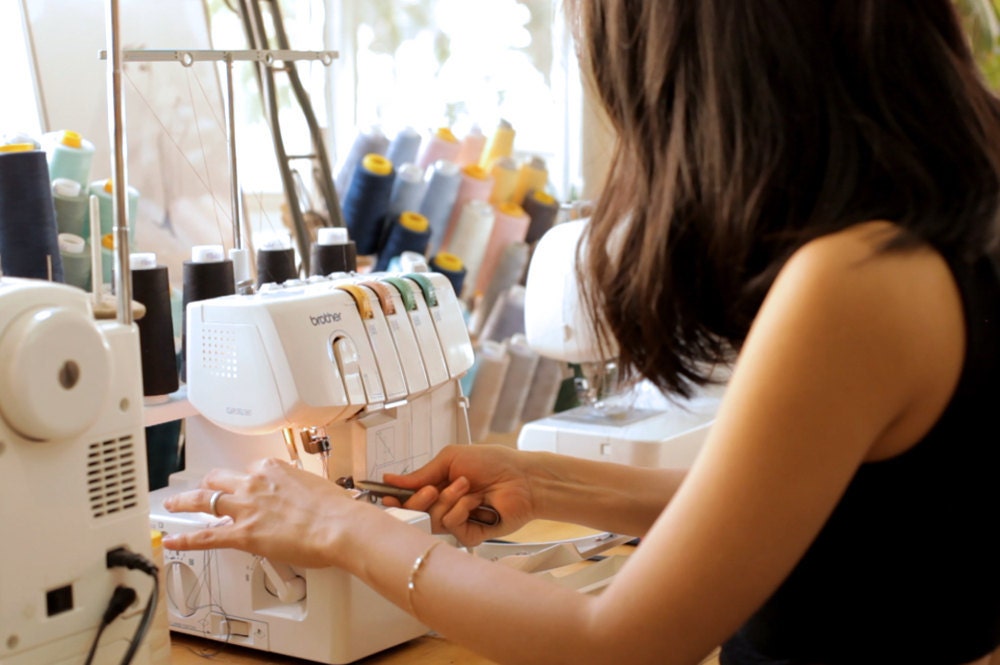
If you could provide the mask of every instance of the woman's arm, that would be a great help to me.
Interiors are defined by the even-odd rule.
[[[678,488],[687,471],[680,469],[650,469],[588,460],[550,453],[518,451],[505,446],[477,444],[472,446],[449,446],[425,466],[407,475],[386,474],[386,482],[421,490],[405,504],[407,508],[430,512],[437,531],[451,530],[466,546],[516,530],[531,519],[540,518],[571,522],[602,530],[637,536],[643,536]],[[499,510],[503,521],[498,528],[483,527],[468,521],[470,511],[484,502]],[[435,492],[436,487],[448,492]],[[397,505],[389,499],[387,505]]]
[[[538,517],[580,524],[601,530],[636,536],[644,536],[680,486],[687,473],[687,469],[650,469],[590,460],[549,453],[528,453],[527,465],[536,467],[532,475]]]
[[[770,293],[747,341],[706,444],[685,481],[611,585],[598,597],[587,596],[438,544],[415,572],[414,563],[436,540],[364,502],[350,501],[331,483],[278,462],[266,462],[251,476],[218,472],[205,479],[208,487],[228,491],[217,504],[234,524],[169,538],[164,545],[177,549],[235,547],[299,565],[335,565],[344,568],[448,638],[499,662],[526,664],[630,662],[666,665],[695,664],[730,634],[775,590],[819,532],[861,462],[905,451],[935,422],[947,403],[961,370],[964,338],[961,305],[951,276],[940,257],[928,250],[871,256],[871,245],[857,229],[812,244],[791,260]],[[582,497],[607,524],[629,503],[615,490],[589,488],[588,482],[623,486],[646,474],[631,471],[609,477],[587,463],[546,463],[536,506],[552,517],[566,517]],[[175,496],[167,507],[173,510],[207,510],[210,489]],[[455,481],[441,489],[422,490],[458,505],[470,492],[452,487]],[[644,482],[638,485],[640,511],[655,503]],[[662,502],[674,490],[664,479]]]

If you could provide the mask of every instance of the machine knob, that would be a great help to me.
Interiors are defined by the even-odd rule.
[[[170,609],[181,617],[188,617],[194,614],[200,607],[200,593],[198,576],[191,567],[178,561],[172,561],[167,564],[164,571],[165,590]]]
[[[78,310],[55,306],[45,307],[23,313],[8,326],[0,341],[0,414],[11,428],[26,438],[43,441],[65,439],[80,435],[93,425],[108,394],[111,380],[111,353],[108,344],[92,318]]]
[[[283,603],[290,604],[302,601],[306,596],[306,581],[294,571],[290,565],[284,563],[272,561],[266,558],[261,558],[259,562],[264,575],[265,588]]]

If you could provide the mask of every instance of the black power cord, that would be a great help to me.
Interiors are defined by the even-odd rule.
[[[93,641],[89,652],[84,665],[91,665],[101,636],[108,625],[131,605],[135,602],[137,595],[134,589],[119,584],[115,589],[111,599],[106,609],[96,635]]]
[[[122,548],[107,552],[107,568],[123,567],[132,570],[139,570],[150,576],[153,581],[152,589],[139,624],[132,639],[128,650],[121,661],[121,665],[130,665],[140,645],[148,632],[158,600],[159,592],[158,567],[143,555]],[[85,665],[91,665],[101,636],[106,627],[136,600],[136,592],[131,588],[119,585],[113,594],[91,647]]]

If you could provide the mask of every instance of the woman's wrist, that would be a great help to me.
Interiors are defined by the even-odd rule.
[[[533,519],[551,519],[556,515],[566,512],[560,508],[560,504],[564,501],[566,481],[559,469],[559,465],[564,461],[563,457],[547,452],[531,452],[523,454],[522,463],[522,469],[530,494]]]
[[[336,517],[316,526],[325,532],[320,536],[330,560],[330,565],[344,569],[357,575],[364,560],[366,547],[377,540],[377,532],[391,527],[393,522],[400,522],[390,515],[385,510],[366,501],[345,499],[344,510],[338,511]]]

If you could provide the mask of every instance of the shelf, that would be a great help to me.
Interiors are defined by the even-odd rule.
[[[186,386],[182,385],[177,392],[169,394],[162,402],[144,403],[144,426],[148,427],[182,419],[191,416],[199,415],[187,398]]]

